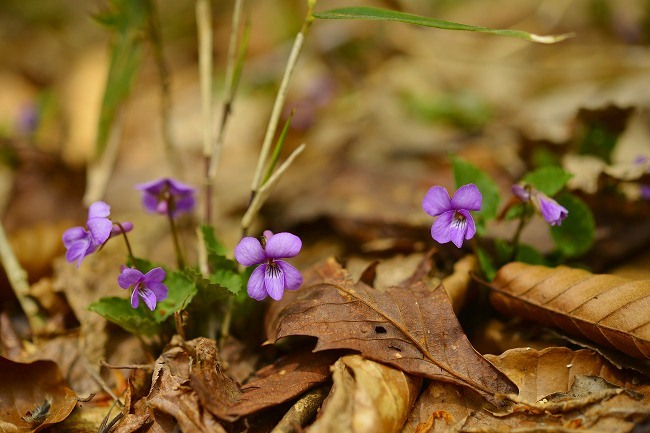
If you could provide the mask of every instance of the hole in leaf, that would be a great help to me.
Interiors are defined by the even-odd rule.
[[[385,328],[382,326],[376,326],[375,328],[375,332],[379,334],[385,334],[387,332]]]

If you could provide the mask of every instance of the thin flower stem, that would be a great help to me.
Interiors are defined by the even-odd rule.
[[[222,322],[221,327],[220,334],[222,345],[226,340],[229,335],[230,327],[232,321],[232,317],[233,309],[235,305],[235,298],[231,296],[228,300]]]
[[[529,219],[528,212],[526,207],[526,211],[522,215],[519,221],[519,223],[512,240],[512,253],[509,261],[514,261],[516,258],[519,251],[519,243],[522,232]]]
[[[134,266],[136,265],[136,260],[131,247],[126,231],[120,222],[114,222],[114,224],[115,224],[119,227],[124,239],[128,253],[128,255],[130,259]]]
[[[312,14],[316,1],[309,1],[307,13],[300,32],[296,36],[281,83],[272,111],[258,160],[251,188],[255,196],[262,186],[262,182],[264,171],[278,124],[281,113],[287,94],[290,79],[293,73],[307,33],[314,18]]]
[[[177,264],[179,269],[181,270],[185,268],[185,262],[184,257],[180,243],[178,233],[175,222],[171,212],[167,214],[169,222],[175,249],[177,260]]]

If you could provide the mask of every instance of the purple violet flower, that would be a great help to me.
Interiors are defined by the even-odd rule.
[[[279,259],[297,256],[303,244],[298,236],[285,232],[274,234],[268,230],[264,232],[263,244],[255,237],[244,237],[235,248],[235,257],[238,262],[245,266],[260,265],[252,273],[248,282],[248,295],[252,298],[260,301],[269,296],[275,300],[280,300],[285,289],[290,290],[296,290],[301,286],[303,279],[299,271],[294,267],[285,261]]]
[[[560,226],[562,222],[568,215],[568,210],[559,204],[558,202],[542,193],[538,192],[535,196],[532,202],[534,207],[551,226]]]
[[[559,226],[568,215],[568,210],[562,206],[556,201],[533,187],[528,185],[524,186],[519,184],[512,185],[512,193],[523,202],[528,202],[530,201],[534,209],[552,226]]]
[[[63,242],[67,250],[66,255],[67,261],[71,263],[77,261],[77,267],[79,267],[84,257],[94,252],[98,249],[111,237],[121,233],[119,226],[114,227],[114,223],[107,217],[110,215],[110,206],[102,201],[98,201],[89,206],[88,217],[86,224],[88,231],[83,227],[79,226],[71,228],[65,231],[62,237]],[[130,231],[134,227],[130,222],[125,222],[121,224],[126,232]]]
[[[154,312],[157,303],[166,299],[168,294],[168,289],[166,285],[162,283],[166,276],[166,272],[160,267],[153,268],[145,274],[136,269],[123,266],[121,274],[118,277],[118,283],[121,288],[126,290],[132,288],[131,301],[131,306],[138,309],[139,303],[139,298],[142,298],[148,308]]]
[[[195,188],[170,178],[163,178],[161,179],[136,185],[135,188],[143,191],[142,201],[143,205],[149,212],[156,213],[163,215],[169,215],[173,217],[180,212],[187,212],[193,209],[195,202],[194,196]]]
[[[435,186],[429,189],[424,198],[422,204],[423,210],[432,216],[438,217],[432,226],[431,231],[432,238],[440,243],[446,243],[452,241],[456,247],[461,248],[464,240],[469,240],[475,235],[476,231],[475,223],[469,211],[480,211],[482,203],[482,196],[475,184],[467,184],[459,188],[451,199],[446,189],[440,186]]]
[[[640,197],[644,200],[650,200],[650,185],[644,184],[643,183],[640,187]]]

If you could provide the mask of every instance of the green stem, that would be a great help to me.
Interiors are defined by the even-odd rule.
[[[511,242],[512,246],[512,253],[510,258],[510,262],[515,261],[519,250],[519,243],[521,235],[525,226],[529,219],[528,215],[527,208],[520,218],[518,226]]]
[[[226,306],[226,310],[223,317],[220,335],[222,344],[226,341],[226,339],[229,335],[230,326],[232,321],[232,313],[235,303],[234,301],[235,299],[234,295],[228,299],[228,302]]]
[[[120,222],[114,222],[114,225],[115,224],[119,227],[124,239],[128,253],[128,255],[130,259],[134,266],[136,265],[136,260],[131,247],[126,231],[123,226]]]
[[[170,211],[167,214],[174,243],[178,266],[181,270],[185,268],[185,262],[183,253],[180,244],[178,233],[174,219]]]

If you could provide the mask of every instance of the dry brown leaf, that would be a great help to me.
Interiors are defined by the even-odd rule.
[[[617,349],[629,355],[639,358],[650,358],[650,280],[636,281],[610,275],[596,275],[583,270],[565,267],[551,268],[514,262],[502,267],[491,285],[492,290],[490,298],[493,305],[498,311],[532,320],[547,326],[559,327],[568,334],[586,338],[604,346]]]
[[[63,420],[70,414],[77,404],[77,395],[68,386],[55,363],[51,361],[37,361],[29,364],[17,363],[0,356],[0,401],[2,405],[0,412],[0,430],[4,433],[18,433],[37,432]]]
[[[228,410],[228,414],[235,417],[244,416],[266,408],[286,402],[295,398],[314,386],[327,380],[331,377],[330,366],[343,354],[339,351],[329,351],[316,354],[311,352],[293,354],[283,358],[277,362],[258,371],[255,379],[241,388],[241,395],[238,403]]]
[[[420,378],[410,376],[399,370],[365,359],[358,355],[350,355],[342,358],[332,367],[333,371],[334,386],[322,409],[321,415],[307,431],[313,433],[329,432],[352,433],[384,433],[399,432],[417,396],[421,381]]]
[[[495,404],[500,403],[493,398],[494,394],[518,392],[510,380],[478,353],[470,344],[453,312],[448,296],[441,285],[432,291],[422,282],[412,282],[407,286],[393,286],[382,293],[362,282],[355,283],[346,271],[335,260],[331,259],[313,269],[305,279],[304,287],[299,291],[287,293],[282,301],[272,305],[267,315],[266,328],[268,339],[272,342],[289,335],[312,335],[319,339],[315,350],[336,349],[348,349],[360,351],[365,357],[392,365],[408,373],[459,384],[473,389]]]
[[[589,350],[573,351],[567,348],[555,347],[540,351],[524,348],[510,350],[499,356],[486,355],[488,359],[510,376],[520,389],[520,396],[511,396],[517,403],[501,414],[480,410],[482,402],[458,386],[434,382],[421,394],[402,431],[406,433],[490,431],[497,432],[576,431],[577,427],[584,431],[614,432],[631,430],[634,424],[650,418],[648,403],[650,396],[650,384],[646,378],[631,371],[618,369],[598,354]]]
[[[218,356],[215,341],[205,338],[198,338],[190,341],[177,342],[178,346],[172,347],[161,355],[156,362],[152,380],[152,385],[148,396],[133,404],[131,409],[117,425],[116,430],[122,433],[131,433],[145,427],[150,431],[169,431],[170,417],[174,419],[184,433],[226,433],[211,411],[220,409],[228,404],[235,384],[221,373],[218,363]],[[210,403],[210,407],[204,407],[209,386],[215,386],[210,395],[213,399]]]

